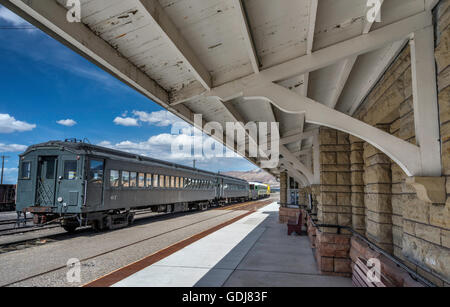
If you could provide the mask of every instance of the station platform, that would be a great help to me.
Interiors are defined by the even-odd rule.
[[[307,236],[287,235],[286,225],[278,223],[278,203],[272,203],[194,242],[158,261],[131,274],[127,274],[127,267],[121,269],[124,278],[110,286],[117,287],[266,287],[351,287],[352,283],[350,278],[328,276],[320,275]]]

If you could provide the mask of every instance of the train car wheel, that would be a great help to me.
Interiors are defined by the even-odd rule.
[[[63,225],[64,230],[70,233],[74,233],[76,231],[77,227],[77,225],[71,224],[65,224],[67,225]]]
[[[128,226],[131,226],[133,224],[134,220],[134,213],[130,213],[128,216],[127,221],[128,219]]]

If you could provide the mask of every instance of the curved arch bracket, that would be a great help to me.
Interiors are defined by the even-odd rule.
[[[384,153],[397,163],[408,176],[420,176],[423,172],[421,160],[420,148],[414,145],[370,125],[338,111],[325,106],[313,100],[295,93],[279,85],[269,82],[265,82],[258,86],[244,90],[241,94],[247,98],[254,98],[266,100],[287,113],[305,113],[305,118],[306,122],[320,125],[328,127],[351,134],[369,143]]]

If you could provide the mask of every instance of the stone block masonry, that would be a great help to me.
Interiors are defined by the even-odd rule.
[[[310,192],[316,202],[317,224],[330,224],[350,227],[355,231],[367,238],[370,242],[399,259],[412,270],[439,286],[450,286],[450,49],[450,0],[440,0],[434,11],[435,33],[435,55],[437,76],[442,170],[442,175],[445,180],[445,201],[441,203],[433,203],[418,197],[413,186],[406,183],[407,176],[400,167],[375,147],[355,137],[329,128],[321,127],[319,133],[320,159],[320,185],[309,187],[303,191],[306,196]],[[416,145],[415,122],[413,103],[411,58],[410,46],[406,45],[364,100],[353,116],[358,119],[411,143]],[[397,271],[394,264],[371,250],[356,239],[352,239],[351,244],[345,231],[339,236],[336,227],[322,227],[318,230],[308,221],[308,234],[315,251],[318,266],[323,273],[336,274],[349,274],[349,264],[357,257],[379,257],[383,264],[383,273],[400,286],[416,285],[403,272]]]

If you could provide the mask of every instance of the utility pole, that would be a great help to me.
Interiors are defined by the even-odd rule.
[[[5,158],[9,158],[9,156],[2,155],[1,157],[2,159],[1,175],[1,180],[0,184],[3,184],[4,170],[4,164]]]

